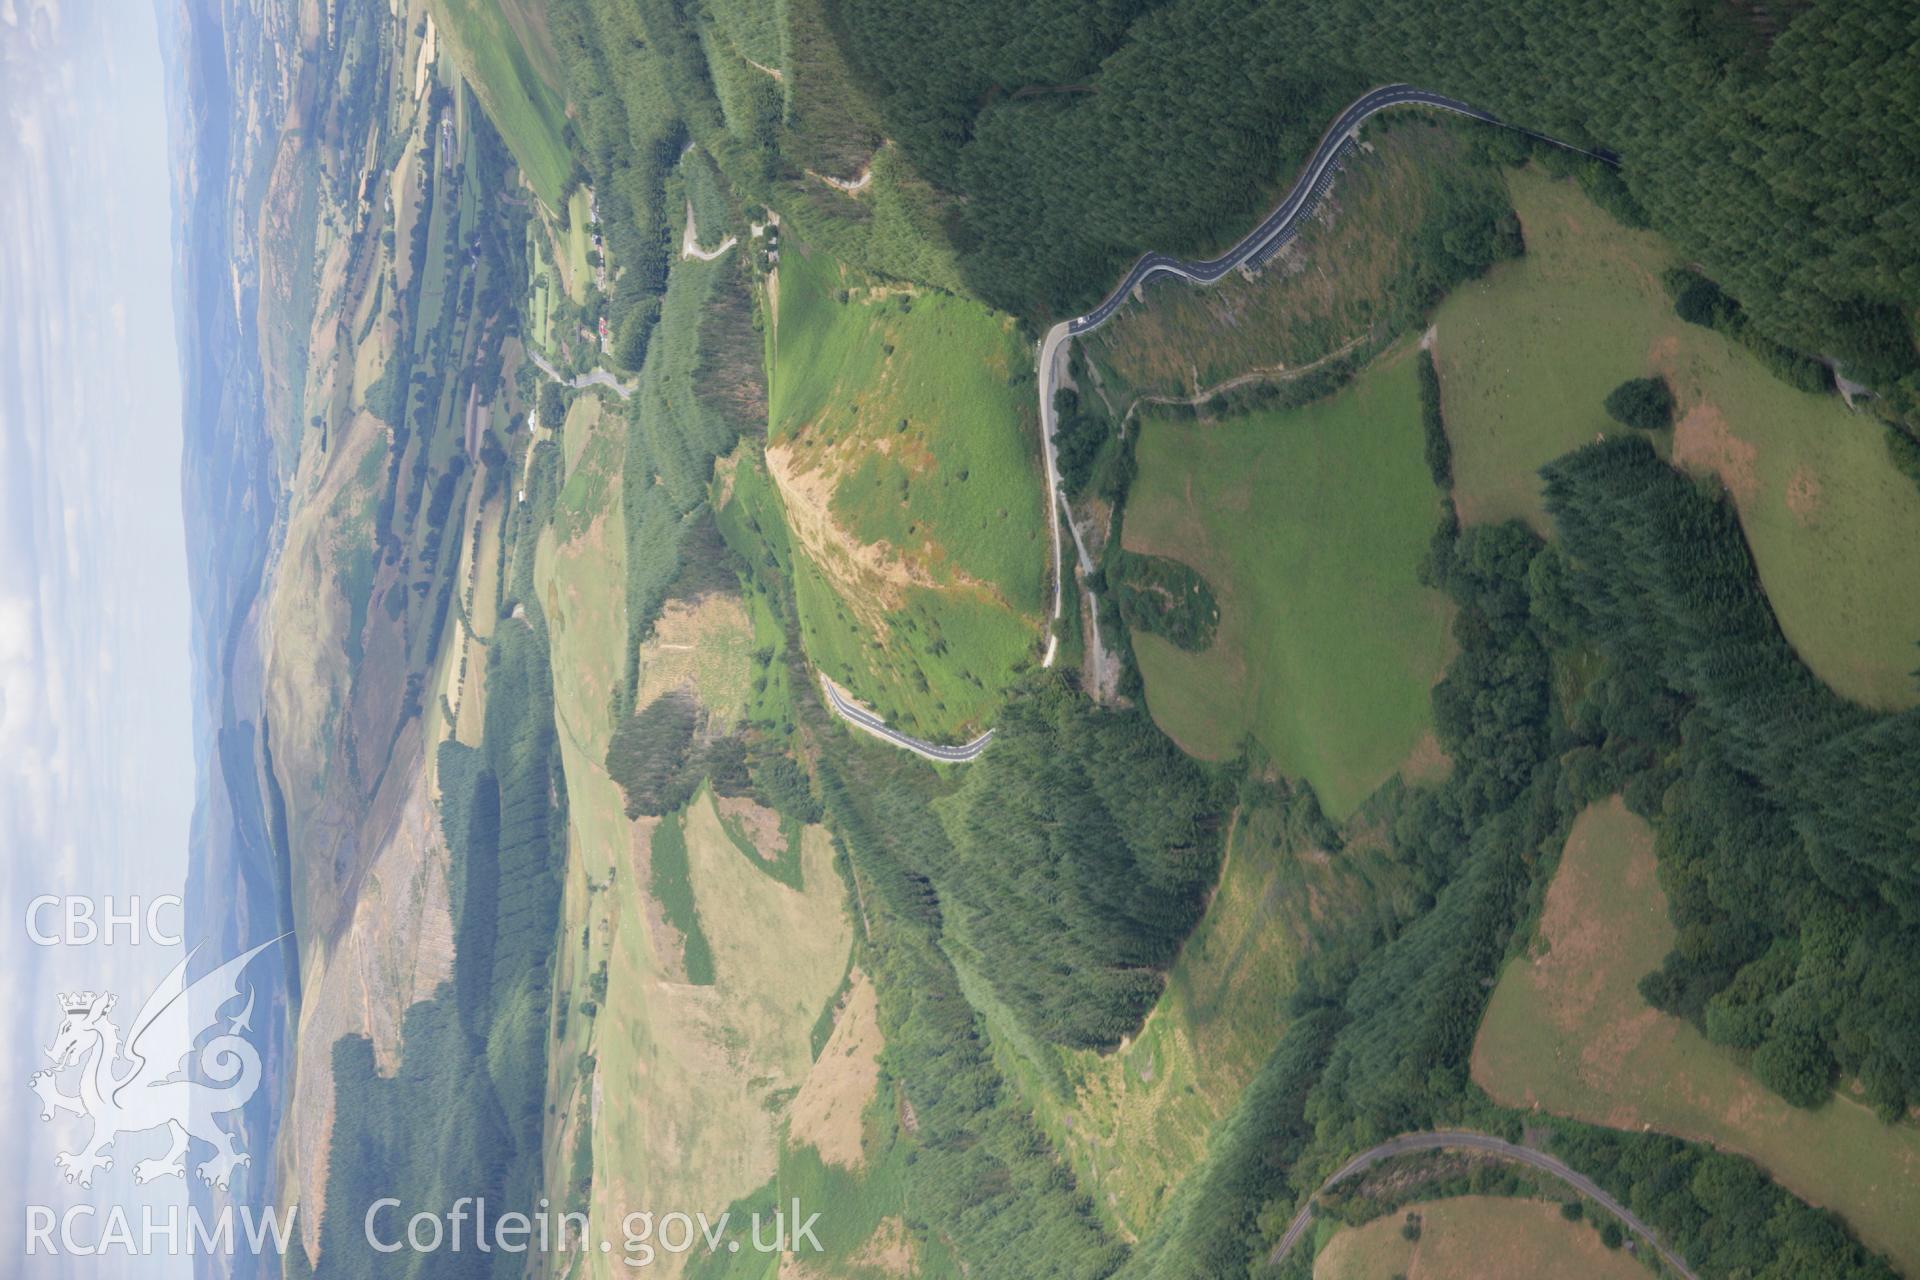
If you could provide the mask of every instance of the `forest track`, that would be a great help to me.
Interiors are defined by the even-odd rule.
[[[936,744],[903,734],[889,727],[883,719],[846,695],[834,681],[822,672],[820,681],[829,703],[836,713],[855,728],[937,763],[965,763],[977,758],[990,742],[994,732],[991,728],[967,743],[955,746]]]

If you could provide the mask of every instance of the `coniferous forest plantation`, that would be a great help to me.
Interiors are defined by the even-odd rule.
[[[208,569],[198,646],[224,707],[219,811],[247,829],[263,912],[297,939],[275,1099],[241,1197],[300,1210],[293,1244],[237,1275],[588,1278],[649,1266],[689,1280],[1177,1280],[1648,1275],[1716,1280],[1888,1280],[1920,1269],[1920,9],[1888,0],[1464,0],[335,0],[271,0],[246,15],[190,4],[181,24],[203,172],[188,204],[247,243],[182,250],[205,310],[241,299],[247,383],[188,446],[189,465],[249,439],[259,493],[189,486],[190,526],[259,550]],[[385,1195],[409,1214],[567,1214],[594,1245],[480,1252],[382,1247],[367,1208]],[[744,1224],[779,1212],[819,1234],[764,1250]],[[676,1248],[666,1221],[731,1218]]]

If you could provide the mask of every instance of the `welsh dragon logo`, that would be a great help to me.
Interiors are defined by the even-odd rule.
[[[41,1100],[43,1121],[62,1110],[93,1119],[92,1135],[81,1150],[55,1156],[68,1181],[88,1188],[97,1170],[113,1168],[113,1158],[105,1154],[120,1136],[166,1128],[171,1145],[162,1157],[137,1161],[133,1173],[140,1184],[168,1176],[184,1176],[189,1145],[195,1139],[214,1148],[213,1157],[196,1165],[197,1174],[214,1188],[227,1189],[234,1169],[251,1161],[216,1119],[246,1104],[262,1079],[259,1052],[241,1033],[250,1029],[254,995],[249,987],[246,1005],[223,1031],[199,1042],[218,1027],[220,1010],[240,996],[238,977],[255,956],[281,939],[275,937],[188,984],[185,974],[192,952],[161,981],[142,1006],[124,1043],[111,1015],[117,998],[109,993],[79,992],[60,996],[62,1022],[46,1053],[55,1066],[33,1074],[29,1084]],[[76,1066],[79,1072],[78,1093],[62,1093],[58,1078]],[[195,1026],[195,1010],[210,1020]],[[195,1053],[193,1069],[182,1062]]]

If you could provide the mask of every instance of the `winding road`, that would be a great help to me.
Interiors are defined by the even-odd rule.
[[[1165,274],[1201,284],[1212,284],[1242,265],[1258,267],[1287,243],[1316,208],[1362,124],[1378,112],[1404,105],[1445,111],[1518,132],[1614,165],[1618,159],[1608,152],[1588,150],[1504,121],[1466,102],[1401,83],[1373,89],[1349,105],[1326,131],[1293,185],[1273,211],[1222,256],[1196,260],[1155,252],[1142,255],[1115,288],[1091,312],[1053,325],[1040,342],[1036,368],[1051,543],[1053,606],[1042,667],[1052,668],[1058,655],[1058,625],[1064,610],[1062,521],[1071,534],[1081,575],[1090,576],[1096,568],[1071,514],[1058,474],[1054,393],[1064,380],[1071,340],[1101,327],[1146,281]],[[933,760],[967,760],[979,755],[992,731],[962,748],[940,747],[893,733],[881,720],[828,688],[834,710],[859,727]],[[1087,662],[1095,687],[1103,687],[1105,658],[1099,643],[1098,600],[1089,594],[1090,620],[1087,637]]]
[[[1405,85],[1390,85],[1370,91],[1348,107],[1327,130],[1301,174],[1280,204],[1226,253],[1214,259],[1191,260],[1160,253],[1144,254],[1100,305],[1081,316],[1054,325],[1040,342],[1037,369],[1047,488],[1055,500],[1049,503],[1054,585],[1053,616],[1057,623],[1063,612],[1061,517],[1072,535],[1083,575],[1094,568],[1059,485],[1053,397],[1064,376],[1071,339],[1099,328],[1147,281],[1162,274],[1210,285],[1243,264],[1260,265],[1291,239],[1304,219],[1312,214],[1361,124],[1380,111],[1403,105],[1443,110],[1522,133],[1612,164],[1618,161],[1611,153],[1584,149],[1504,121],[1465,102]],[[1460,1150],[1480,1152],[1525,1165],[1565,1183],[1606,1210],[1653,1250],[1680,1280],[1699,1279],[1644,1221],[1593,1181],[1551,1155],[1484,1134],[1459,1130],[1400,1135],[1357,1155],[1323,1183],[1317,1195],[1387,1159],[1424,1150]],[[965,745],[950,748],[894,732],[881,718],[849,698],[823,673],[821,684],[834,711],[857,728],[935,762],[964,762],[977,757],[993,738],[991,729]],[[1296,1245],[1313,1221],[1312,1199],[1298,1212],[1268,1258],[1277,1263]],[[1051,667],[1057,654],[1057,635],[1050,631],[1044,665]],[[1090,644],[1097,646],[1097,602],[1093,600],[1095,632]]]
[[[1405,1135],[1391,1139],[1357,1155],[1322,1184],[1316,1196],[1380,1162],[1400,1155],[1429,1150],[1466,1150],[1490,1154],[1528,1166],[1564,1182],[1614,1215],[1635,1235],[1656,1251],[1669,1269],[1684,1280],[1699,1280],[1680,1257],[1669,1250],[1643,1221],[1594,1182],[1549,1154],[1484,1134],[1464,1131],[1440,1131]],[[1270,1264],[1279,1262],[1296,1244],[1314,1220],[1312,1199],[1298,1212],[1268,1258]]]
[[[833,681],[822,672],[819,679],[831,708],[851,725],[885,741],[938,763],[965,763],[977,757],[989,744],[994,731],[989,729],[968,743],[957,746],[948,746],[932,743],[903,734],[889,727],[884,720],[851,698]]]
[[[1083,576],[1094,570],[1059,483],[1053,400],[1064,370],[1071,340],[1099,328],[1140,288],[1156,275],[1169,275],[1200,284],[1213,284],[1241,265],[1259,266],[1291,240],[1303,222],[1313,213],[1363,122],[1392,107],[1413,106],[1445,111],[1517,132],[1614,165],[1618,158],[1608,152],[1585,149],[1505,121],[1463,101],[1402,83],[1373,89],[1348,106],[1327,129],[1292,187],[1272,212],[1222,256],[1194,261],[1156,252],[1144,254],[1099,305],[1083,315],[1055,324],[1041,340],[1037,364],[1040,417],[1045,448],[1046,482],[1053,499],[1049,506],[1054,588],[1053,616],[1057,625],[1063,611],[1061,515],[1072,534]],[[1044,665],[1051,667],[1057,648],[1055,637],[1050,635]]]
[[[1392,107],[1409,105],[1441,110],[1516,131],[1612,164],[1618,161],[1611,153],[1587,150],[1506,122],[1466,102],[1404,84],[1394,84],[1372,90],[1347,107],[1324,134],[1295,185],[1268,216],[1221,257],[1190,261],[1161,253],[1144,254],[1111,293],[1094,310],[1065,323],[1071,336],[1087,333],[1103,324],[1136,288],[1157,274],[1167,274],[1209,285],[1250,259],[1257,265],[1289,240],[1301,220],[1312,212],[1325,188],[1325,179],[1331,174],[1361,125],[1372,116]]]

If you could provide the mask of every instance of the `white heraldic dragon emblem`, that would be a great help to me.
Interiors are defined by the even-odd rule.
[[[90,1187],[96,1170],[113,1168],[113,1158],[105,1154],[120,1136],[167,1128],[171,1143],[161,1158],[140,1160],[134,1167],[136,1182],[184,1174],[189,1145],[194,1139],[213,1147],[213,1156],[195,1166],[197,1174],[214,1188],[226,1189],[235,1168],[251,1160],[216,1118],[244,1106],[259,1086],[262,1068],[258,1050],[244,1037],[254,1008],[251,988],[245,1006],[218,1034],[220,1010],[240,996],[238,977],[252,959],[280,938],[276,937],[188,983],[185,973],[192,954],[181,960],[145,1001],[124,1040],[110,1015],[117,999],[110,993],[79,992],[60,996],[62,1022],[46,1052],[54,1065],[31,1076],[30,1085],[41,1101],[43,1121],[64,1110],[93,1120],[92,1135],[80,1150],[55,1156],[68,1182]],[[59,1077],[78,1067],[78,1093],[61,1092]]]

